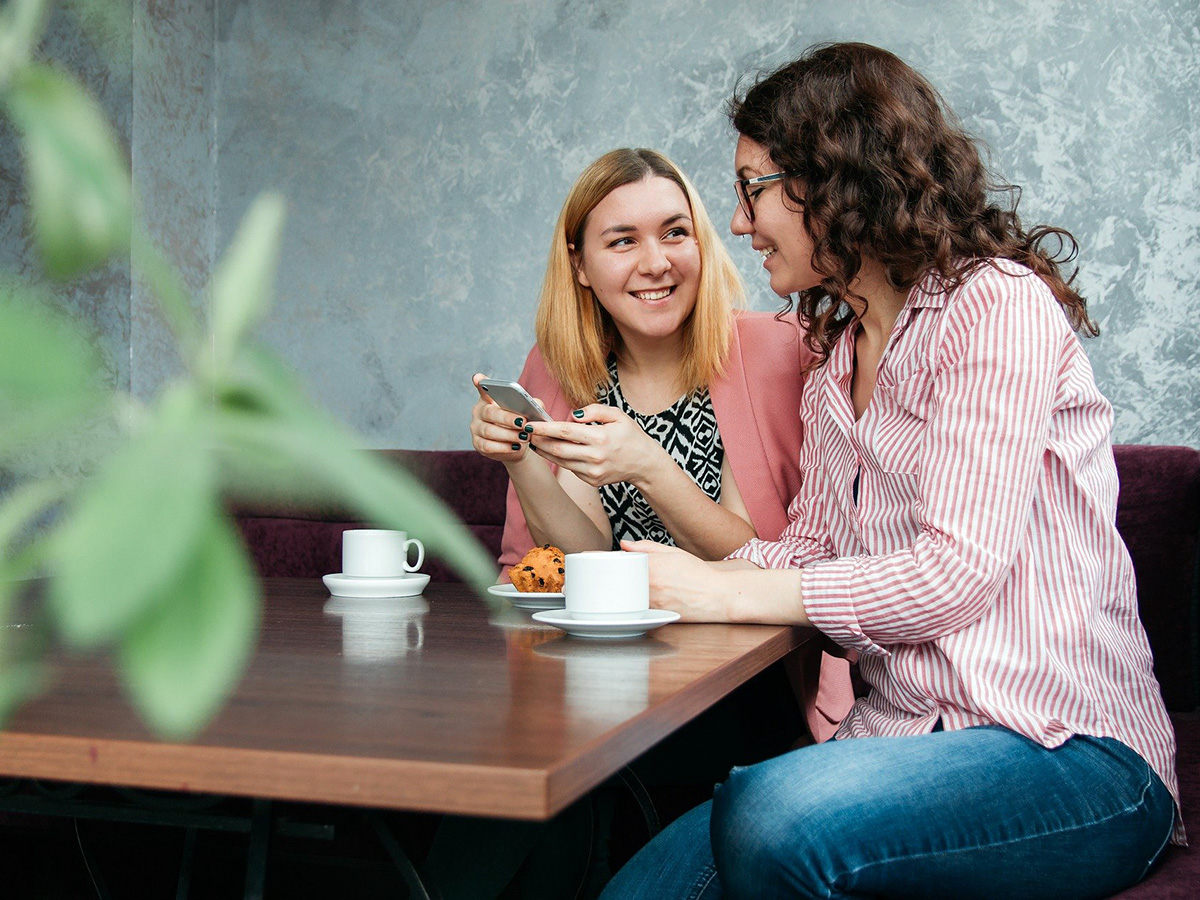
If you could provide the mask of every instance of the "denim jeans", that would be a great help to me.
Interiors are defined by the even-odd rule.
[[[1161,781],[1138,755],[1115,739],[1076,736],[1052,751],[1006,728],[987,726],[908,737],[855,738],[815,745],[733,772],[710,801],[684,815],[643,848],[611,881],[601,898],[754,898],[833,897],[1072,898],[1105,897],[1141,880],[1170,838],[1174,816],[1173,800]]]

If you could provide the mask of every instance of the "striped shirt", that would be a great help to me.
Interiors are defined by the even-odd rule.
[[[880,360],[871,404],[857,421],[851,397],[854,354],[853,325],[845,331],[805,390],[800,417],[809,424],[800,456],[802,485],[789,510],[790,524],[776,542],[753,540],[733,554],[764,568],[802,568],[801,597],[812,624],[843,647],[858,651],[861,674],[873,689],[857,701],[837,733],[837,738],[928,733],[939,719],[946,730],[999,723],[1052,749],[1077,733],[1119,739],[1147,761],[1178,801],[1174,735],[1152,669],[1151,650],[1139,619],[1133,565],[1114,524],[1118,485],[1111,445],[1112,407],[1098,390],[1083,348],[1045,282],[1014,262],[980,266],[960,287],[947,294],[930,277],[911,291]],[[1185,840],[1178,812],[1174,840]]]

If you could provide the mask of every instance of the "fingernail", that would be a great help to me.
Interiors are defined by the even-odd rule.
[[[533,428],[531,424],[524,425],[524,432],[528,434],[533,433]]]
[[[510,446],[513,451],[517,451],[521,449],[521,445],[518,443],[514,443]]]
[[[529,441],[529,434],[523,431],[519,435],[519,441]]]
[[[521,417],[517,417],[514,421],[514,426],[520,428],[524,423],[524,419]]]
[[[579,419],[583,418],[584,414],[584,410],[580,409],[572,411],[572,415],[576,418]]]

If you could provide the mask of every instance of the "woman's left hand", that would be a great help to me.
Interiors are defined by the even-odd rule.
[[[667,462],[674,464],[655,440],[648,436],[634,420],[617,408],[602,404],[591,404],[576,412],[582,413],[567,422],[533,422],[530,444],[545,460],[573,472],[581,480],[594,487],[619,482],[639,483],[657,466]]]
[[[682,621],[703,622],[730,622],[728,603],[730,597],[728,579],[737,577],[738,572],[706,562],[683,550],[649,541],[621,541],[621,548],[626,551],[647,553],[649,557],[651,607],[680,612]]]

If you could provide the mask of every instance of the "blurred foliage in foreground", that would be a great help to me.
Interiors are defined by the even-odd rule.
[[[203,304],[191,304],[182,279],[137,221],[127,159],[98,104],[70,74],[36,59],[47,17],[46,0],[11,0],[0,12],[0,109],[20,138],[33,237],[44,264],[47,284],[28,284],[0,272],[0,469],[64,444],[71,445],[88,476],[41,475],[20,481],[0,499],[0,723],[39,688],[44,649],[53,638],[81,651],[109,650],[127,693],[153,731],[167,738],[184,738],[203,728],[238,680],[255,643],[260,604],[256,580],[224,503],[261,496],[346,503],[377,525],[411,531],[480,588],[495,579],[495,563],[462,524],[421,483],[357,448],[359,442],[307,401],[290,373],[250,337],[269,305],[284,212],[282,198],[267,194],[254,202],[213,276]],[[153,292],[187,369],[149,404],[102,385],[101,361],[86,330],[52,310],[53,286],[124,253]],[[12,641],[11,616],[23,583],[45,575],[45,608],[37,611],[33,640]],[[209,311],[207,323],[198,321],[192,310],[201,305]],[[93,440],[95,434],[116,434],[112,441]]]

